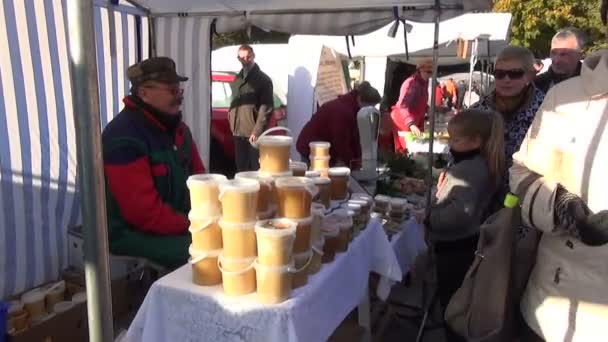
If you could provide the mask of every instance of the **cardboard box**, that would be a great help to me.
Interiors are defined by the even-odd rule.
[[[86,303],[79,303],[67,311],[59,314],[55,314],[49,319],[31,327],[24,331],[16,335],[9,335],[8,342],[88,342],[88,332],[87,309]]]

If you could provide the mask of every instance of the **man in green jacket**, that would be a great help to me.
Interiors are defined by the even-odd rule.
[[[259,67],[255,62],[255,53],[250,45],[242,45],[238,51],[238,58],[243,67],[237,76],[235,83],[236,92],[233,97],[230,107],[229,116],[229,121],[234,140],[237,171],[259,170],[259,152],[252,145],[266,128],[271,113],[273,109],[273,85],[271,80]]]

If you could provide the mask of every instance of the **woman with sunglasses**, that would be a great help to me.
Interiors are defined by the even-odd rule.
[[[474,109],[493,110],[503,115],[505,131],[505,159],[507,170],[512,164],[512,156],[519,148],[544,98],[544,93],[534,86],[533,81],[536,72],[534,68],[535,57],[528,49],[517,46],[507,46],[496,58],[494,72],[495,88],[491,93],[481,98],[479,102],[470,107]],[[508,190],[507,182],[508,178],[505,174],[505,182],[502,190],[497,195],[496,199],[502,199]]]

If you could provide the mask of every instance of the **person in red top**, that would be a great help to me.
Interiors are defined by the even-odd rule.
[[[436,107],[439,108],[443,107],[443,98],[444,96],[442,87],[438,82],[436,86],[435,101]]]
[[[348,166],[355,165],[360,161],[361,155],[360,139],[357,122],[357,114],[362,107],[369,106],[374,106],[380,102],[381,98],[378,91],[367,82],[362,82],[356,89],[322,105],[300,132],[296,145],[298,151],[306,161],[310,152],[309,143],[313,141],[326,141],[331,143],[330,152],[331,157],[330,165],[344,165]]]
[[[423,59],[417,63],[417,71],[410,77],[404,81],[401,87],[399,99],[392,109],[391,116],[394,126],[393,132],[395,148],[395,152],[404,152],[407,150],[406,145],[406,137],[408,132],[412,133],[417,137],[421,136],[424,128],[424,120],[428,105],[428,82],[432,74],[433,69],[432,60],[428,59]]]

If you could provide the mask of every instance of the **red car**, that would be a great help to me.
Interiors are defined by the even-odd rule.
[[[234,145],[232,133],[229,126],[228,115],[232,95],[235,91],[234,82],[236,78],[236,73],[230,72],[214,72],[212,74],[212,106],[211,129],[210,154],[210,172],[224,174],[228,176],[233,176],[236,170]],[[274,99],[274,111],[269,121],[268,128],[283,124],[286,119],[286,106],[275,90]]]

